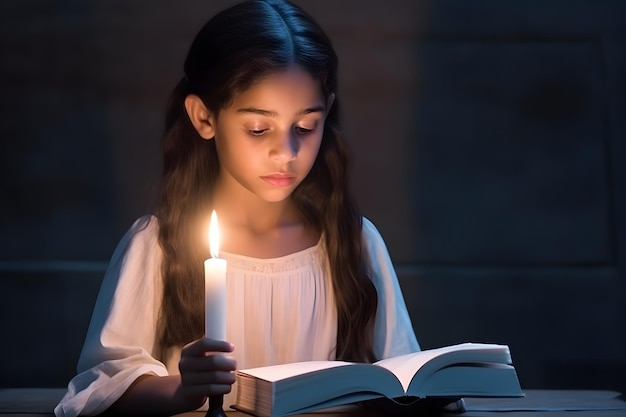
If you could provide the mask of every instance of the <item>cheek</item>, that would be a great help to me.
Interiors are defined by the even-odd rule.
[[[316,160],[321,145],[322,139],[322,134],[321,134],[315,138],[311,138],[315,140],[313,140],[308,143],[308,155],[311,160],[311,164],[312,163]]]
[[[246,166],[241,162],[247,158],[232,142],[223,137],[216,140],[216,148],[221,169],[228,171],[232,173],[240,171],[242,166]]]

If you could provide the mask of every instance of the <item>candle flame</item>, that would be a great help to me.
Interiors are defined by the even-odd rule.
[[[215,210],[213,210],[211,217],[209,229],[209,235],[210,253],[212,258],[218,258],[220,242],[220,232],[217,217]]]

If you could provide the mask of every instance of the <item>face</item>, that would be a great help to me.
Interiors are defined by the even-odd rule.
[[[310,172],[320,148],[327,109],[325,100],[318,83],[305,71],[295,66],[283,71],[272,73],[259,81],[247,90],[235,96],[230,106],[221,110],[214,124],[216,146],[220,161],[219,191],[229,193],[242,193],[270,202],[284,201]]]

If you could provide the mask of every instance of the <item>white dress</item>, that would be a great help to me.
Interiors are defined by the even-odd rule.
[[[53,411],[58,416],[97,415],[114,403],[139,376],[146,374],[161,376],[177,374],[181,348],[162,349],[155,335],[162,293],[161,264],[162,253],[158,241],[158,223],[155,217],[146,216],[137,220],[118,244],[103,280],[77,368],[78,373],[69,383],[68,392]],[[239,369],[298,361],[334,359],[337,331],[337,315],[322,241],[315,246],[280,258],[259,259],[225,253],[219,255],[227,260],[227,340],[235,346],[234,356]],[[392,263],[381,236],[370,221],[363,219],[363,237],[369,258],[373,281],[378,292],[378,304],[374,332],[374,354],[380,359],[419,350],[418,345]],[[224,398],[225,409],[235,402],[236,388],[234,384],[233,391]]]

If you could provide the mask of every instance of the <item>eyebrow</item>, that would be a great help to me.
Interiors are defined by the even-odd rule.
[[[262,116],[275,117],[279,115],[276,111],[268,110],[252,107],[247,107],[243,108],[237,109],[237,113],[241,113],[244,114],[248,113],[262,115]],[[319,112],[323,112],[326,108],[322,105],[319,105],[300,110],[296,115],[301,115]]]

